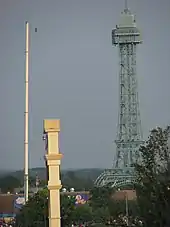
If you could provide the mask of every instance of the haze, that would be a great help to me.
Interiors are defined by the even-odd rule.
[[[25,20],[29,21],[31,25],[30,98],[30,126],[29,139],[30,167],[44,166],[44,144],[42,140],[42,127],[44,118],[60,118],[62,127],[60,136],[61,140],[60,145],[63,155],[62,168],[88,168],[92,167],[111,168],[115,149],[115,143],[118,115],[118,75],[119,71],[118,64],[118,49],[111,46],[111,31],[119,22],[120,14],[124,7],[124,0],[20,0],[6,0],[0,2],[0,104],[1,108],[0,121],[1,128],[0,135],[0,169],[23,169],[24,151],[24,63],[25,33]],[[143,38],[143,44],[139,46],[137,56],[137,65],[140,105],[144,137],[146,140],[150,129],[158,125],[164,127],[170,123],[170,106],[169,102],[170,92],[170,66],[169,62],[170,56],[170,47],[169,43],[170,31],[170,0],[144,0],[140,1],[129,0],[129,6],[136,15],[137,25],[141,30]],[[34,32],[36,26],[38,33]]]

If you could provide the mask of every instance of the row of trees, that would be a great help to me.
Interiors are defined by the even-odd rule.
[[[16,188],[17,188],[21,186],[21,184],[20,180],[12,176],[4,176],[6,177],[1,177],[0,180],[0,186],[1,192],[6,193],[9,191],[9,192],[13,192],[15,187]]]
[[[88,190],[92,188],[93,186],[93,180],[87,177],[82,177],[84,178],[77,177],[74,171],[69,171],[65,174],[61,174],[61,176],[63,187],[70,188],[76,188],[76,190],[81,191]],[[8,175],[10,176],[5,176],[0,178],[0,186],[1,192],[5,193],[9,192],[13,193],[15,190],[15,188],[23,188],[23,180],[20,179],[14,176],[12,176]],[[29,184],[30,188],[33,187],[35,187],[36,183],[36,178],[31,176],[29,176]],[[45,187],[47,183],[45,179],[41,179],[39,182],[39,187]]]
[[[125,220],[123,218],[126,214],[126,201],[116,201],[111,198],[114,192],[114,191],[108,188],[93,188],[91,191],[91,197],[87,203],[83,205],[75,205],[75,200],[74,196],[69,197],[65,195],[61,195],[61,217],[62,226],[70,226],[73,224],[88,223],[89,226],[92,223],[99,223],[105,225],[109,225],[119,223],[125,223]],[[28,203],[23,207],[21,211],[18,215],[16,221],[17,219],[17,226],[25,226],[25,227],[29,226],[36,227],[37,225],[42,226],[48,226],[48,218],[47,205],[48,201],[47,196],[48,198],[48,193],[46,189],[38,192],[37,194],[30,198]],[[137,212],[137,206],[136,201],[129,201],[128,205],[129,209],[129,213],[131,221],[134,221],[134,217],[137,217],[138,213]]]
[[[135,165],[136,181],[135,187],[137,195],[136,201],[129,201],[128,204],[128,223],[137,226],[138,224],[149,227],[161,227],[170,226],[170,218],[169,214],[170,206],[170,155],[168,143],[169,128],[164,129],[158,128],[151,132],[151,134],[146,143],[140,147],[141,162]],[[114,193],[113,189],[107,188],[93,188],[91,191],[91,196],[88,203],[82,206],[75,206],[75,202],[73,197],[61,196],[61,213],[63,226],[69,226],[73,222],[85,221],[88,222],[108,224],[121,226],[127,223],[126,201],[118,201],[111,199]],[[44,223],[48,224],[47,217],[47,191],[43,190],[38,193],[28,200],[29,201],[23,208],[17,218],[18,225],[23,226],[34,226],[38,224],[44,226]]]

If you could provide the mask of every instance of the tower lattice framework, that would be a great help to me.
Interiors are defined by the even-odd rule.
[[[96,180],[95,185],[100,187],[101,186],[109,185],[112,187],[117,186],[121,186],[133,183],[134,179],[134,164],[139,158],[139,146],[143,143],[142,136],[141,124],[140,115],[138,93],[137,85],[136,64],[136,49],[137,45],[142,43],[140,31],[137,29],[135,18],[128,8],[125,8],[124,12],[122,12],[121,19],[121,23],[115,27],[112,31],[112,44],[119,47],[119,52],[120,60],[119,64],[120,68],[119,77],[119,116],[117,133],[117,137],[115,141],[116,147],[116,155],[114,161],[113,168],[105,170]]]

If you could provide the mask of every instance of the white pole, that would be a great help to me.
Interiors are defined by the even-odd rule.
[[[25,117],[25,130],[24,147],[24,183],[24,194],[25,202],[29,201],[28,200],[28,119],[29,101],[29,24],[30,23],[26,22],[25,31]]]

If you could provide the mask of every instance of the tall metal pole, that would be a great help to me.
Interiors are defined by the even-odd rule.
[[[26,22],[25,29],[25,117],[25,130],[24,147],[24,194],[25,202],[29,201],[28,200],[28,123],[29,115],[28,117],[29,105],[29,24],[30,23]]]
[[[127,197],[125,197],[126,211],[127,225],[128,227],[129,225],[129,213],[128,202],[128,198],[127,191],[125,196]]]

